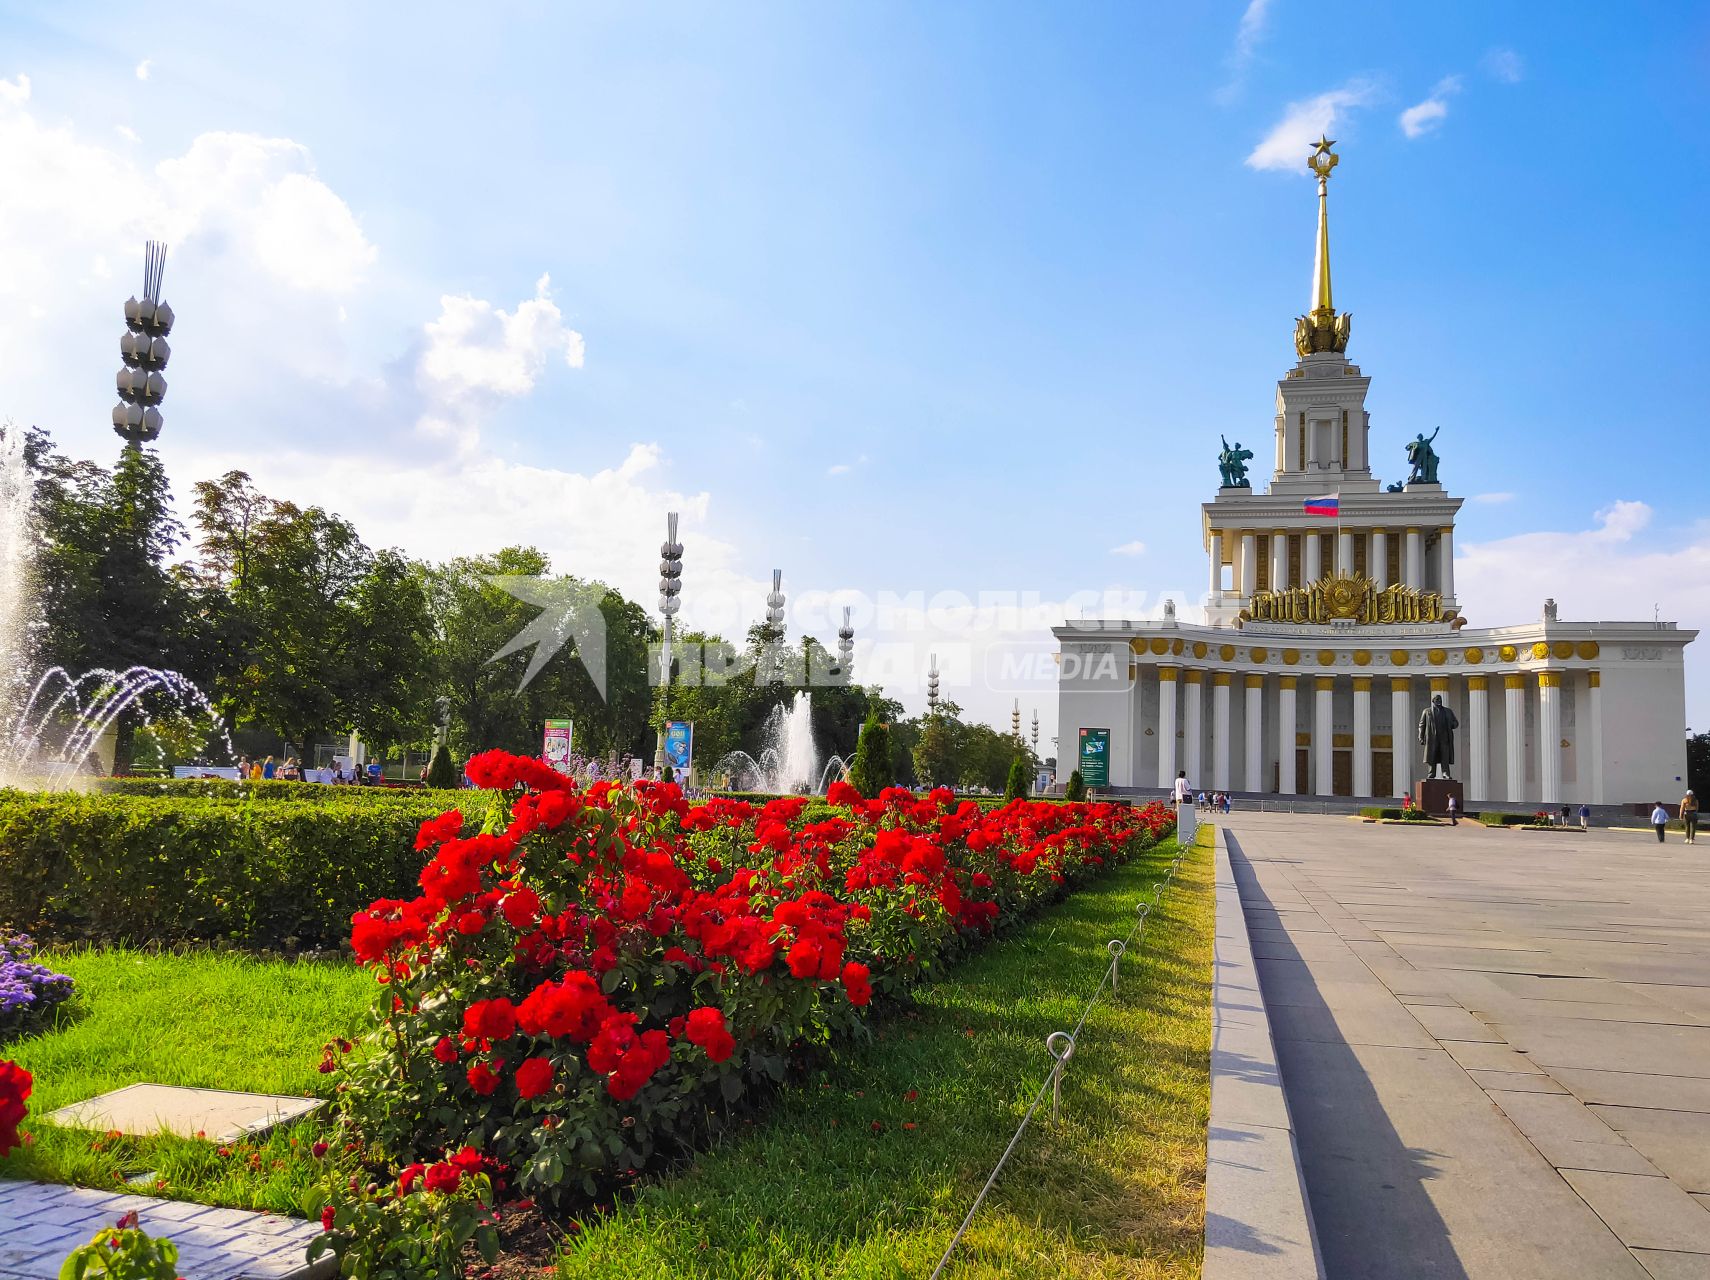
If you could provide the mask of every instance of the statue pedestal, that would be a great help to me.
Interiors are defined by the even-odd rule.
[[[1461,781],[1452,779],[1424,779],[1417,784],[1417,805],[1428,814],[1435,817],[1444,817],[1448,815],[1448,803],[1450,796],[1454,796],[1456,817],[1463,818],[1467,815]]]

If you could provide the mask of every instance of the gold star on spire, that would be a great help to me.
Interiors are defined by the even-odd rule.
[[[1335,140],[1330,140],[1322,133],[1319,141],[1313,145],[1315,149],[1315,156],[1327,153],[1335,144]]]

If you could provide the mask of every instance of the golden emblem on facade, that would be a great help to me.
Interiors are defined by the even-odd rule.
[[[1356,576],[1333,575],[1304,586],[1256,592],[1239,616],[1239,621],[1265,621],[1307,625],[1343,621],[1366,624],[1433,623],[1444,620],[1441,594],[1395,584],[1380,589],[1372,579]]]

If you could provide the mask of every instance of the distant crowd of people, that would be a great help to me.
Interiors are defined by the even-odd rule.
[[[269,755],[261,759],[239,758],[237,762],[238,779],[253,781],[273,780],[288,781],[307,781],[327,785],[379,785],[381,781],[381,765],[373,763],[365,768],[353,761],[347,769],[345,760],[336,760],[329,764],[323,764],[311,771],[305,771],[297,757],[286,757],[282,762]]]
[[[1231,812],[1231,797],[1227,792],[1219,791],[1208,792],[1203,790],[1195,791],[1188,779],[1185,770],[1178,773],[1172,789],[1172,795],[1176,804],[1195,803],[1198,810],[1202,812],[1227,814]]]

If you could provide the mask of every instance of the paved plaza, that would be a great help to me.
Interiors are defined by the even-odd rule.
[[[1350,818],[1239,814],[1224,820],[1327,1274],[1333,1280],[1373,1277],[1710,1278],[1710,851],[1636,832],[1553,833],[1366,825]]]

